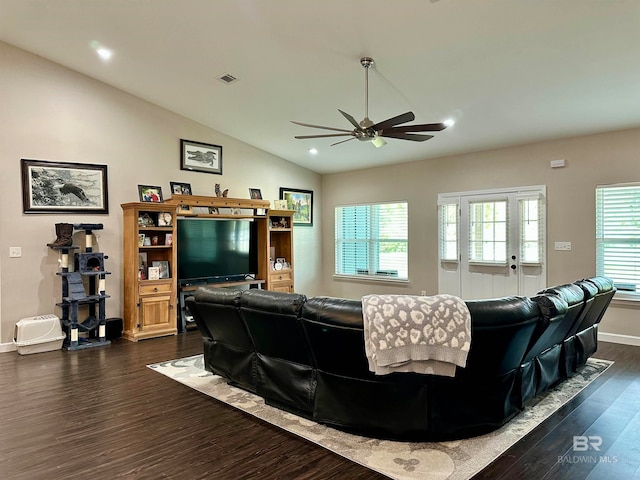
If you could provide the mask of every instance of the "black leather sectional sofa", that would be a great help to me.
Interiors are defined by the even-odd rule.
[[[229,383],[262,396],[267,403],[321,423],[367,436],[400,440],[436,441],[469,437],[492,431],[506,423],[525,407],[531,399],[574,374],[596,350],[598,325],[616,289],[608,278],[596,277],[544,290],[534,297],[510,297],[465,302],[470,310],[472,339],[466,367],[457,369],[455,378],[402,372],[378,377],[369,371],[364,346],[361,301],[324,297],[307,298],[303,295],[255,290],[239,291],[202,287],[186,302],[204,339],[204,357],[207,370],[226,378]]]

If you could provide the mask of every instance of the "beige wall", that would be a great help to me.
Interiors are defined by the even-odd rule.
[[[317,202],[313,228],[296,228],[295,242],[296,290],[315,295],[315,273],[320,270],[320,241],[321,219],[319,175],[90,78],[0,42],[0,160],[2,164],[2,186],[0,193],[0,351],[9,349],[16,321],[24,317],[49,313],[59,313],[55,303],[60,301],[60,278],[54,274],[58,271],[58,254],[45,245],[55,239],[54,224],[59,222],[78,223],[104,223],[104,230],[97,232],[97,248],[108,255],[107,269],[113,273],[107,278],[107,293],[113,297],[107,301],[107,317],[122,316],[122,215],[120,204],[138,200],[137,184],[161,185],[165,196],[169,196],[169,181],[189,182],[195,194],[213,195],[214,183],[218,182],[230,191],[229,196],[248,198],[248,187],[260,188],[265,199],[278,199],[280,186],[315,190]],[[20,158],[86,163],[107,164],[110,213],[106,215],[23,215],[20,170]],[[223,176],[180,171],[179,142],[181,138],[223,145]],[[9,258],[9,246],[22,246],[22,258]]]
[[[423,289],[432,294],[437,292],[437,195],[441,193],[543,184],[547,186],[547,256],[548,262],[547,285],[555,285],[595,275],[595,185],[600,184],[640,181],[639,153],[640,149],[640,129],[634,129],[443,158],[393,166],[323,176],[323,279],[324,291],[335,296],[358,298],[364,294],[381,292],[419,294]],[[333,280],[334,263],[333,240],[334,233],[333,214],[335,205],[374,201],[407,200],[409,204],[409,285]],[[601,328],[604,332],[640,337],[640,325],[635,308],[611,308]],[[572,251],[553,251],[555,241],[572,241]],[[566,168],[551,169],[548,162],[557,159],[566,159]],[[393,148],[391,143],[384,148]]]

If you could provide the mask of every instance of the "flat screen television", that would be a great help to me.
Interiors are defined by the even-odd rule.
[[[177,251],[178,279],[183,283],[190,281],[214,282],[235,281],[244,280],[249,276],[254,275],[257,269],[257,251],[255,222],[245,219],[180,218],[177,222]]]

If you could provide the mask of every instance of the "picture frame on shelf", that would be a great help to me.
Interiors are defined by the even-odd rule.
[[[139,233],[138,236],[138,246],[140,247],[144,246],[145,234],[143,233]]]
[[[313,191],[309,190],[296,189],[292,188],[280,187],[280,199],[286,201],[286,209],[294,211],[293,218],[293,225],[309,226],[313,226]]]
[[[214,215],[218,215],[219,213],[219,211],[217,207],[208,207],[208,213]]]
[[[178,206],[178,214],[181,215],[189,215],[193,213],[192,207],[189,205],[185,204],[181,204],[179,205]]]
[[[23,213],[84,213],[109,214],[108,198],[107,165],[21,159],[21,168],[23,203]]]
[[[148,280],[159,280],[160,278],[160,272],[159,267],[158,267],[150,266],[152,267],[148,267],[148,273],[147,271]]]
[[[155,226],[155,223],[153,219],[148,213],[144,212],[143,212],[139,214],[138,219],[138,225],[141,227],[146,227]]]
[[[189,183],[176,182],[171,181],[170,184],[172,194],[181,195],[192,195],[192,191],[191,186]]]
[[[163,279],[170,278],[169,262],[164,260],[160,261],[153,261],[152,263],[152,267],[157,267],[158,269],[158,279]]]
[[[260,199],[261,201],[262,197],[261,190],[256,188],[249,188],[250,198],[253,199]]]
[[[167,246],[169,246],[173,245],[173,234],[171,233],[167,233],[165,236],[165,243],[163,243]]]
[[[142,185],[138,185],[138,190],[140,202],[157,203],[163,203],[162,189],[160,186]]]
[[[285,200],[274,200],[274,209],[277,210],[286,210],[287,208],[287,201]]]
[[[222,175],[222,146],[193,141],[189,140],[181,139],[181,170],[185,170]]]
[[[158,215],[158,220],[157,225],[160,226],[172,226],[173,216],[171,212],[159,212]]]

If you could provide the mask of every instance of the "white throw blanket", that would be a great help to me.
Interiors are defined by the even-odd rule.
[[[412,372],[455,377],[456,366],[465,367],[471,341],[471,320],[469,311],[463,300],[455,296],[443,294],[432,296],[383,295],[367,295],[362,298],[365,349],[370,370],[379,375],[397,372]]]

